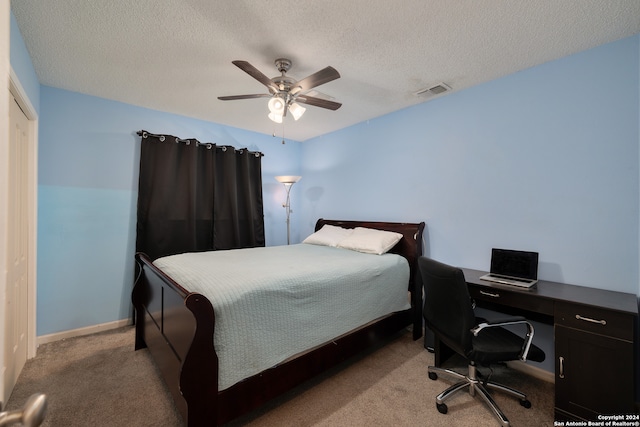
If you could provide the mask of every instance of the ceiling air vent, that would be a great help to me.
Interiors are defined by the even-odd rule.
[[[438,95],[451,90],[451,87],[450,87],[444,83],[440,83],[432,87],[420,90],[415,93],[415,95],[422,96],[433,96]]]

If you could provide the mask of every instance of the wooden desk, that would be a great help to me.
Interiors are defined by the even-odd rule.
[[[539,281],[533,289],[526,290],[479,280],[487,272],[469,269],[463,269],[471,297],[475,299],[478,306],[509,314],[523,315],[530,319],[554,325],[555,355],[546,355],[555,358],[555,414],[557,420],[597,420],[597,414],[638,414],[638,408],[635,402],[635,387],[637,376],[636,350],[638,314],[638,297],[632,294],[545,281]],[[436,341],[436,366],[442,362],[446,349]]]

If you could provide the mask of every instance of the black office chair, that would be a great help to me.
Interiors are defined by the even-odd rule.
[[[541,349],[531,343],[534,333],[533,326],[523,317],[517,316],[490,322],[475,316],[473,302],[470,296],[462,270],[422,256],[418,262],[424,289],[425,299],[423,314],[427,325],[440,341],[468,360],[468,374],[463,375],[452,370],[428,366],[429,379],[437,380],[437,374],[446,374],[461,380],[441,393],[436,398],[436,407],[440,413],[446,414],[448,409],[444,401],[458,391],[468,387],[470,395],[476,396],[476,391],[504,426],[509,426],[509,422],[486,389],[488,388],[502,391],[518,398],[522,406],[530,408],[531,404],[523,393],[503,385],[479,378],[477,366],[487,366],[493,363],[515,360],[531,360],[540,362],[545,359],[545,354]],[[523,338],[502,327],[519,324],[526,325],[526,336]]]

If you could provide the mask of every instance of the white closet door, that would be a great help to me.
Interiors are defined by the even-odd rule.
[[[9,174],[9,198],[7,272],[7,279],[5,315],[5,337],[4,396],[8,400],[19,375],[27,359],[29,306],[28,301],[28,261],[29,223],[28,200],[29,190],[28,186],[29,168],[28,150],[29,146],[29,123],[27,118],[13,98],[10,109]]]

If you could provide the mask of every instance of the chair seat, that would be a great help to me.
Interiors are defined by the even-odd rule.
[[[466,355],[467,359],[483,365],[506,361],[517,360],[522,350],[523,342],[523,338],[502,327],[496,327],[492,328],[485,328],[476,336],[472,337],[472,348]],[[545,360],[545,354],[540,348],[532,343],[526,360],[541,362]]]

